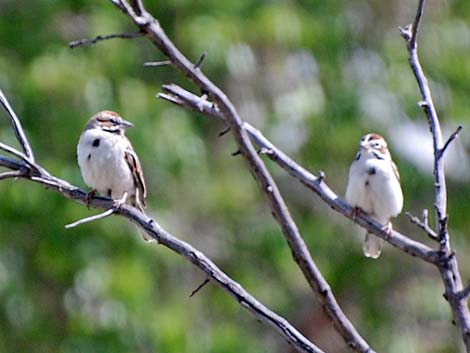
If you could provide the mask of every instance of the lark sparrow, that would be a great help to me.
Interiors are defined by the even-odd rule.
[[[146,188],[142,170],[139,160],[130,142],[125,135],[125,130],[134,125],[121,118],[117,113],[110,111],[102,111],[90,118],[80,137],[77,148],[77,157],[82,176],[85,182],[92,190],[89,195],[97,191],[101,194],[110,197],[115,200],[121,199],[126,203],[137,208],[143,213],[146,206]],[[151,239],[145,233],[141,232],[145,240]]]
[[[356,213],[360,208],[383,225],[387,232],[391,232],[391,227],[390,218],[395,217],[401,212],[403,204],[403,196],[399,180],[399,173],[388,149],[387,144],[383,137],[373,132],[362,137],[359,144],[359,150],[354,161],[352,163],[349,172],[349,177],[345,197],[347,202],[354,207],[353,212]],[[363,250],[366,257],[370,257],[375,259],[380,256],[382,240],[371,233],[367,233],[364,243]]]

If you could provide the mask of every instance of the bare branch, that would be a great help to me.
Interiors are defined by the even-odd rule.
[[[27,164],[32,168],[36,170],[39,170],[40,168],[37,164],[30,160],[26,155],[19,151],[5,144],[0,142],[0,150],[4,150],[4,151],[9,153],[14,156],[19,158]]]
[[[96,43],[100,41],[108,40],[117,38],[122,39],[132,39],[134,38],[143,36],[143,32],[137,31],[139,32],[128,33],[124,33],[105,35],[99,35],[92,39],[83,39],[75,41],[70,42],[69,45],[70,48],[74,48],[82,46],[88,46]]]
[[[429,227],[427,214],[427,210],[423,210],[423,219],[421,220],[417,217],[408,212],[406,212],[406,216],[409,218],[412,223],[416,225],[420,228],[433,240],[438,241],[438,238],[435,232]]]
[[[234,298],[244,308],[259,320],[273,328],[300,352],[311,353],[324,353],[307,339],[286,320],[263,305],[247,292],[241,285],[230,278],[202,253],[187,243],[180,240],[168,233],[156,222],[135,208],[107,198],[99,197],[89,198],[87,193],[64,180],[53,176],[40,166],[30,161],[21,152],[1,143],[2,148],[20,158],[20,162],[0,155],[0,165],[10,169],[14,172],[7,172],[8,176],[16,172],[17,177],[36,182],[68,198],[85,205],[106,210],[104,213],[78,221],[67,226],[72,227],[88,221],[99,219],[112,213],[123,216],[134,223],[158,242],[187,259],[205,273],[207,277]],[[120,201],[124,201],[127,194]],[[30,169],[36,165],[37,168]]]
[[[209,100],[216,104],[217,108],[221,113],[234,136],[241,154],[248,164],[251,173],[268,200],[273,216],[278,223],[291,250],[294,259],[303,273],[310,286],[322,302],[325,311],[337,330],[353,350],[360,352],[373,352],[369,345],[361,336],[353,325],[342,311],[335,299],[328,284],[314,262],[283,199],[275,182],[261,159],[258,155],[246,131],[243,127],[243,122],[232,103],[223,92],[184,56],[167,36],[157,20],[143,9],[141,16],[137,16],[126,9],[128,15],[138,27],[172,62],[174,66],[196,85],[203,93],[207,94]],[[202,103],[201,108],[206,110],[206,104]]]
[[[447,225],[448,221],[447,210],[447,202],[446,187],[444,166],[442,155],[448,146],[461,130],[459,128],[444,145],[441,131],[440,124],[432,98],[428,82],[420,64],[417,49],[417,34],[424,10],[425,0],[419,0],[419,3],[414,23],[411,28],[411,36],[409,25],[405,30],[401,29],[401,33],[407,44],[410,65],[415,76],[422,98],[419,104],[423,109],[427,117],[431,132],[433,141],[434,160],[435,200],[434,205],[436,213],[436,234],[439,240],[440,246],[439,254],[442,260],[436,263],[445,287],[445,296],[448,300],[453,313],[455,324],[459,329],[467,351],[470,353],[470,312],[466,301],[461,300],[459,294],[464,290],[456,258],[451,248]]]
[[[34,156],[30,145],[25,135],[20,121],[8,101],[2,90],[0,88],[0,103],[8,115],[10,120],[16,137],[18,141],[21,146],[23,151],[30,161],[34,162]]]
[[[87,220],[95,220],[112,213],[122,216],[136,224],[161,244],[182,256],[191,262],[206,274],[208,278],[220,287],[236,300],[257,319],[272,327],[292,344],[301,352],[321,353],[324,352],[310,342],[286,320],[273,312],[259,302],[247,292],[236,282],[229,277],[201,252],[197,250],[190,245],[176,238],[167,232],[154,221],[133,207],[125,205],[115,208],[114,202],[108,198],[97,197],[87,200],[87,193],[75,186],[63,180],[50,175],[49,173],[31,177],[23,173],[24,164],[0,155],[0,165],[18,171],[18,177],[36,182],[69,198],[84,205],[88,202],[91,207],[107,210],[103,213],[89,218]],[[84,223],[83,219],[68,227]],[[38,172],[45,170],[41,166]]]
[[[204,51],[201,55],[197,62],[194,65],[194,69],[199,69],[202,64],[207,54],[208,53]]]
[[[193,290],[189,297],[192,297],[202,289],[206,284],[210,282],[211,281],[207,278],[194,290]]]
[[[167,66],[171,65],[171,61],[167,60],[163,60],[165,61],[150,62],[146,62],[144,63],[144,67],[156,67]]]
[[[452,133],[444,145],[440,150],[439,153],[438,158],[442,158],[442,157],[449,146],[452,142],[456,139],[463,128],[462,126],[458,126],[458,127],[454,133]]]
[[[275,146],[258,130],[245,121],[243,126],[251,138],[261,149],[261,154],[265,155],[299,181],[307,187],[319,195],[331,208],[348,218],[352,219],[351,214],[351,207],[338,197],[328,186],[324,181],[321,171],[317,177],[298,164]],[[371,218],[363,213],[356,218],[357,223],[396,247],[412,255],[434,264],[437,260],[435,251],[429,247],[421,243],[415,241],[405,235],[398,232],[394,231],[388,236],[383,231],[382,226],[377,223]],[[222,113],[208,101],[203,101],[197,96],[176,85],[164,85],[163,88],[168,94],[162,93],[158,94],[158,97],[187,108],[224,121],[224,117]],[[199,107],[203,108],[201,111]]]
[[[24,154],[16,149],[9,146],[0,142],[0,149],[13,155],[21,159],[22,160],[28,160],[28,157]]]
[[[65,225],[65,229],[70,229],[78,226],[82,224],[86,223],[105,218],[111,215],[115,212],[115,208],[111,208],[99,214],[84,218],[72,223]]]
[[[16,171],[21,171],[24,169],[29,170],[29,168],[25,166],[25,164],[21,162],[11,158],[4,156],[0,155],[0,166]]]
[[[421,93],[422,99],[419,104],[423,109],[427,116],[433,138],[434,160],[435,194],[436,216],[436,232],[441,237],[447,237],[446,229],[440,228],[440,223],[446,216],[446,187],[444,171],[444,165],[440,155],[443,144],[440,125],[431,94],[428,82],[420,64],[418,56],[416,38],[422,16],[424,10],[425,0],[420,0],[415,20],[411,29],[411,36],[403,36],[407,43],[410,65],[417,81]],[[449,247],[446,251],[450,251]]]
[[[424,10],[425,2],[425,0],[420,0],[419,2],[418,9],[416,14],[415,19],[411,27],[411,33],[412,33],[411,37],[409,41],[409,48],[414,50],[417,46],[417,35],[419,31],[419,28],[423,14]]]
[[[126,205],[122,205],[118,209],[114,209],[113,212],[126,218],[137,225],[158,242],[187,259],[205,273],[209,279],[220,287],[236,300],[257,319],[272,327],[281,335],[289,341],[299,352],[322,353],[323,351],[310,342],[286,320],[270,310],[258,301],[252,296],[238,283],[233,280],[222,271],[208,258],[204,254],[187,243],[178,239],[167,232],[156,222],[145,215],[133,207]],[[87,193],[61,179],[49,180],[45,183],[40,177],[32,180],[34,180],[51,188],[66,197],[78,201],[84,205]],[[108,210],[112,209],[113,205],[113,201],[107,198],[93,197],[89,202],[90,206]]]
[[[16,178],[20,177],[23,173],[19,171],[15,171],[11,172],[6,172],[0,173],[0,180],[2,180],[12,178]]]

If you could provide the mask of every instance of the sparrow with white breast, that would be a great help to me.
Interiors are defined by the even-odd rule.
[[[398,171],[396,166],[387,147],[387,144],[383,137],[373,132],[362,137],[359,144],[359,150],[355,159],[350,166],[348,182],[345,195],[346,201],[354,207],[353,212],[357,213],[360,208],[362,210],[380,223],[383,224],[387,232],[391,232],[391,227],[390,218],[395,217],[401,212],[403,205],[403,196],[400,184]],[[382,240],[373,234],[367,232],[364,243],[363,249],[365,256],[376,259],[380,256]]]
[[[134,125],[125,120],[116,113],[111,111],[102,111],[90,118],[81,135],[77,147],[77,158],[83,179],[88,186],[92,188],[91,194],[97,191],[101,194],[110,197],[115,200],[122,200],[143,212],[146,205],[146,188],[143,174],[139,159],[125,133],[126,129]],[[141,232],[145,240],[150,240],[149,236]]]

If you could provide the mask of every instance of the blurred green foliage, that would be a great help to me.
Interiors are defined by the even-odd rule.
[[[172,68],[144,68],[142,63],[164,58],[146,39],[108,41],[89,47],[68,49],[67,42],[87,37],[135,30],[128,20],[106,0],[2,0],[0,18],[0,84],[20,117],[40,163],[54,174],[84,187],[75,159],[76,141],[88,117],[102,109],[113,109],[137,126],[128,134],[141,158],[149,189],[149,213],[168,230],[204,251],[225,271],[270,308],[284,316],[328,352],[346,352],[343,341],[337,337],[298,270],[261,194],[241,158],[229,155],[236,149],[231,136],[217,137],[222,125],[154,98],[161,84],[175,82],[192,87]],[[313,172],[324,170],[329,184],[342,196],[359,137],[372,130],[386,135],[402,176],[406,210],[419,215],[423,207],[432,210],[433,188],[429,151],[422,147],[430,142],[423,112],[416,106],[418,91],[407,62],[406,48],[396,28],[412,21],[417,1],[340,0],[294,1],[230,0],[222,1],[146,1],[148,7],[180,49],[194,62],[205,50],[204,72],[230,96],[244,118],[262,130],[272,141]],[[65,231],[64,224],[94,213],[32,183],[8,180],[0,182],[0,352],[159,352],[174,353],[289,352],[289,346],[269,328],[258,323],[221,290],[209,284],[193,298],[187,297],[205,278],[197,269],[162,246],[145,246],[137,232],[123,220],[113,217]],[[363,231],[330,210],[319,199],[268,161],[302,234],[344,310],[375,349],[384,352],[456,352],[462,349],[458,332],[453,326],[437,272],[387,245],[379,261],[370,261],[361,255]],[[429,79],[446,135],[459,124],[470,127],[470,8],[468,0],[429,1],[419,39],[421,60]],[[467,136],[465,131],[448,155],[450,231],[464,278],[470,277],[468,236],[470,200]],[[401,215],[394,223],[396,228],[423,241],[428,240]],[[16,145],[6,117],[0,120],[0,141]]]

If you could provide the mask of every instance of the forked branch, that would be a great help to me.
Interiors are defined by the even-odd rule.
[[[20,152],[2,143],[2,149],[10,152],[14,151],[13,156],[19,159],[0,155],[0,166],[11,170],[0,174],[0,179],[19,178],[36,182],[66,197],[79,203],[106,211],[95,216],[83,219],[68,226],[76,226],[87,221],[93,221],[114,214],[122,216],[137,225],[158,242],[180,255],[204,272],[209,279],[220,287],[237,301],[257,319],[270,326],[282,336],[300,352],[309,353],[322,353],[324,352],[307,339],[286,320],[269,309],[252,296],[238,283],[229,277],[220,269],[204,254],[187,243],[178,239],[166,231],[155,221],[133,207],[123,204],[116,208],[114,201],[108,198],[98,197],[88,198],[87,193],[64,180],[53,176],[42,167],[32,162]],[[17,124],[20,134],[29,147],[29,144],[22,129],[21,124]]]
[[[459,294],[465,293],[455,254],[451,248],[450,239],[448,231],[447,199],[443,154],[452,141],[456,138],[461,129],[461,126],[452,134],[444,145],[439,120],[433,101],[429,85],[420,63],[418,55],[417,36],[424,10],[425,0],[419,0],[418,10],[413,24],[400,29],[401,35],[405,39],[407,46],[410,66],[415,76],[421,95],[421,100],[419,104],[424,110],[429,124],[433,142],[434,160],[435,198],[434,206],[436,213],[436,234],[439,241],[441,261],[436,264],[443,280],[445,291],[445,295],[451,307],[455,323],[459,329],[467,351],[470,352],[470,314],[468,306],[468,296]]]

